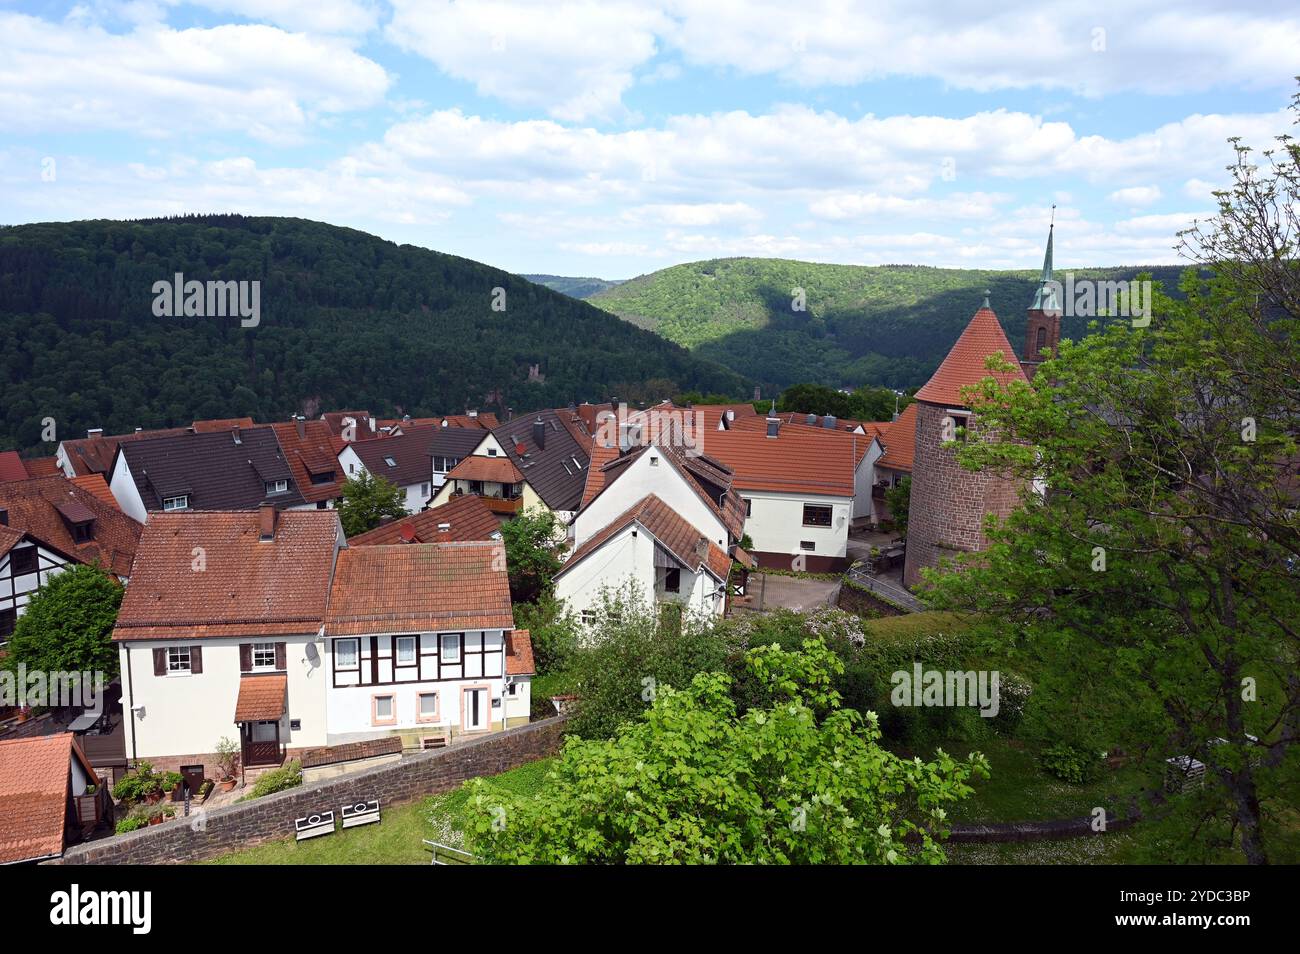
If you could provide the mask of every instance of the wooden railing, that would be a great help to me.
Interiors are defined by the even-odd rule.
[[[247,767],[267,765],[278,765],[283,763],[286,751],[275,741],[250,741],[245,743],[243,750],[243,764]]]

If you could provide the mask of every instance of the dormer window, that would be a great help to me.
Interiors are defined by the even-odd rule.
[[[280,480],[269,481],[265,482],[265,491],[267,495],[279,494],[287,492],[288,488],[288,483],[286,479],[278,479]]]
[[[163,499],[163,511],[175,511],[184,510],[189,508],[189,500],[188,495],[180,495]]]
[[[334,482],[335,478],[335,471],[329,471],[318,472],[310,474],[312,485],[320,485]]]
[[[78,544],[90,542],[93,540],[93,529],[94,521],[87,521],[75,524],[71,527],[71,531],[74,542]]]

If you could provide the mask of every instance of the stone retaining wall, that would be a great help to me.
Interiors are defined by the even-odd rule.
[[[190,862],[213,858],[232,850],[294,835],[294,820],[320,810],[334,809],[337,818],[341,806],[378,798],[382,809],[418,800],[424,796],[454,789],[468,779],[497,774],[558,752],[566,719],[557,717],[433,751],[422,752],[382,766],[190,816],[132,832],[75,846],[49,864],[152,864]]]

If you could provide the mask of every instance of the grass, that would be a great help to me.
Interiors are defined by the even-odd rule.
[[[227,865],[388,865],[429,864],[431,856],[422,843],[425,838],[458,848],[463,846],[462,830],[469,805],[469,792],[462,786],[452,791],[428,797],[416,803],[383,810],[381,822],[298,843],[291,837],[233,852],[204,863]],[[544,790],[552,759],[542,759],[488,779],[490,790],[517,795],[530,795]]]

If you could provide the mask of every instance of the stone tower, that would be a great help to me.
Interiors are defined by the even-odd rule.
[[[961,389],[992,375],[985,365],[986,359],[997,351],[1014,363],[1014,352],[986,296],[983,306],[977,311],[935,374],[916,394],[917,405],[915,451],[912,473],[904,582],[909,588],[921,582],[920,569],[937,565],[942,558],[985,549],[988,545],[982,527],[986,512],[1006,517],[1018,502],[1019,483],[991,474],[964,470],[957,461],[955,447],[944,445],[945,440],[962,440],[959,428],[978,429],[978,422],[963,402]],[[994,375],[1002,384],[1027,378],[1018,365],[1013,371]]]
[[[1049,233],[1039,287],[1028,310],[1025,346],[1020,363],[1027,377],[1031,380],[1043,359],[1040,355],[1045,348],[1055,353],[1060,341],[1062,307],[1060,286],[1053,280],[1053,223],[1049,228]]]

